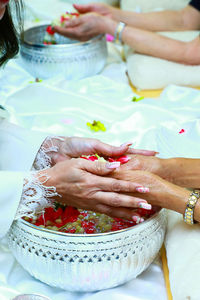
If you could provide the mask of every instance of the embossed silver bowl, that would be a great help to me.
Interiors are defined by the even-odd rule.
[[[164,238],[166,226],[166,217],[163,209],[149,219],[142,223],[134,227],[114,232],[87,235],[79,234],[70,234],[53,231],[35,226],[23,220],[15,221],[11,227],[8,236],[9,247],[20,264],[32,275],[38,279],[50,285],[73,291],[95,291],[114,287],[124,283],[136,277],[150,265],[155,258],[162,245]]]
[[[60,75],[64,75],[69,80],[75,80],[95,75],[101,71],[105,65],[107,57],[107,47],[105,37],[101,35],[94,38],[86,42],[81,42],[69,39],[56,34],[55,36],[57,44],[55,45],[44,45],[43,42],[47,25],[40,26],[34,27],[25,31],[21,40],[20,52],[21,56],[22,64],[27,71],[36,78],[44,79]]]
[[[43,296],[36,294],[22,294],[20,295],[19,295],[12,299],[13,300],[50,300],[50,299],[44,296]]]
[[[119,5],[119,0],[95,0],[95,3],[100,3],[98,2],[103,3],[105,3],[111,5],[115,5],[113,6]],[[91,0],[77,0],[76,3],[77,4],[86,4],[91,3]],[[62,0],[65,2],[73,4],[75,3],[74,0]]]

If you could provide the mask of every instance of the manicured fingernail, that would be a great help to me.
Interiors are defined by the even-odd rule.
[[[149,188],[148,187],[144,187],[140,186],[138,187],[136,187],[136,191],[140,193],[148,193],[149,192]]]
[[[145,222],[144,221],[144,219],[142,218],[141,217],[139,223]]]
[[[119,167],[120,167],[121,163],[119,162],[110,162],[112,163],[107,163],[106,166],[108,169],[115,169]]]
[[[139,208],[142,208],[147,210],[151,210],[152,208],[152,206],[150,204],[142,202],[139,203]]]
[[[140,217],[136,216],[133,216],[132,218],[135,223],[136,221],[136,224],[138,224],[140,220]]]
[[[123,143],[121,146],[121,147],[126,146],[130,146],[134,143],[130,142],[125,142],[127,143]]]

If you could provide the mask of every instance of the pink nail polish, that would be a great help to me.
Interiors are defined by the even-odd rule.
[[[136,187],[136,191],[140,193],[148,193],[149,192],[149,188],[148,187],[144,187],[140,186],[138,187]]]
[[[145,222],[144,221],[144,219],[142,218],[140,218],[140,222],[139,223]]]
[[[108,169],[115,169],[119,167],[120,167],[121,163],[119,162],[110,162],[112,163],[107,163],[106,166]]]
[[[123,143],[121,146],[121,147],[126,146],[130,146],[134,143],[130,142],[125,142],[127,143]]]
[[[142,208],[147,210],[151,210],[152,208],[152,206],[150,204],[142,202],[139,203],[139,208]]]

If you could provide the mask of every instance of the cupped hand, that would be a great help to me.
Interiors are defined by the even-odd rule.
[[[89,13],[82,15],[79,17],[66,21],[64,27],[56,26],[53,27],[53,30],[57,33],[66,37],[77,40],[82,41],[86,41],[98,35],[106,33],[106,27],[105,25],[107,24],[106,19],[109,19],[108,18],[95,13]]]
[[[56,201],[75,207],[107,214],[111,216],[129,219],[135,215],[134,208],[141,207],[141,203],[146,204],[146,200],[131,195],[127,195],[128,193],[133,192],[139,187],[142,187],[135,182],[132,182],[105,177],[112,173],[119,163],[105,163],[98,161],[92,162],[80,158],[76,159],[67,160],[57,163],[54,167],[39,172],[39,177],[42,182],[43,175],[49,178],[45,183],[46,186],[55,186],[57,193],[62,197],[57,197]]]
[[[67,138],[63,138],[63,141],[57,141],[58,152],[54,152],[52,158],[54,164],[60,161],[73,158],[78,158],[82,155],[92,155],[97,154],[104,157],[118,157],[126,154],[131,156],[131,154],[142,154],[148,156],[153,156],[157,152],[149,150],[144,150],[129,148],[133,144],[130,142],[125,143],[118,147],[114,146],[104,143],[97,139],[90,138],[72,137]]]
[[[94,12],[104,16],[111,17],[113,16],[113,12],[117,9],[113,7],[103,3],[92,3],[83,5],[75,4],[73,5],[76,10],[81,14],[89,13],[90,12]]]

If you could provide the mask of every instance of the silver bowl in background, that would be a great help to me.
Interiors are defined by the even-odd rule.
[[[40,295],[36,294],[23,294],[19,295],[12,299],[13,300],[50,300],[50,298],[48,298],[45,296]]]
[[[104,3],[109,5],[118,6],[120,1],[118,0],[95,0],[95,3]],[[91,0],[75,0],[77,1],[71,0],[63,0],[61,1],[73,4],[75,3],[80,5],[81,4],[86,4],[91,3]]]
[[[139,225],[119,231],[99,234],[70,234],[53,231],[35,226],[23,220],[19,220],[14,222],[8,234],[8,241],[10,249],[20,264],[32,275],[38,279],[50,285],[73,291],[95,291],[114,287],[124,283],[136,277],[150,265],[155,258],[162,245],[164,239],[166,226],[166,216],[163,209],[149,219]]]
[[[21,42],[20,52],[23,66],[30,74],[36,78],[44,79],[60,75],[64,75],[69,80],[75,80],[95,75],[99,73],[104,68],[107,57],[107,48],[105,36],[98,36],[86,42],[81,42],[69,39],[56,34],[55,33],[56,42],[59,44],[53,45],[44,45],[43,42],[47,25],[43,25],[35,27],[29,29],[24,32]]]

